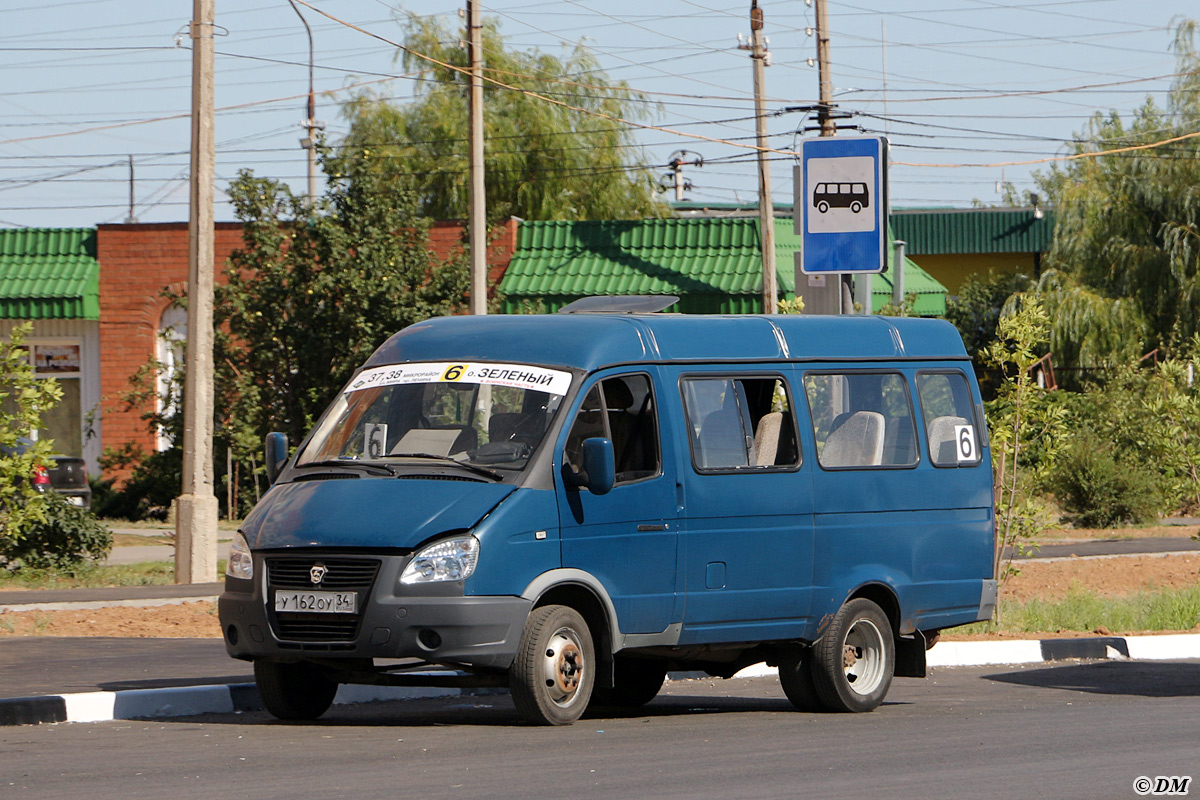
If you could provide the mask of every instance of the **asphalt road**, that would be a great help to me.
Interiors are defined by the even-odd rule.
[[[898,680],[882,708],[866,715],[804,714],[791,710],[774,678],[673,682],[651,705],[633,715],[594,714],[565,729],[521,726],[507,695],[336,707],[316,724],[286,724],[259,712],[162,720],[0,728],[0,797],[183,800],[251,796],[258,800],[312,798],[688,798],[1005,798],[1131,798],[1134,779],[1161,775],[1200,778],[1196,720],[1200,718],[1200,662],[1102,662],[1016,668],[965,668],[942,670],[929,680]]]

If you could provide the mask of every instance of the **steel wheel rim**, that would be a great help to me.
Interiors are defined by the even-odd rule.
[[[561,708],[566,708],[573,704],[578,696],[578,690],[583,680],[587,666],[585,662],[583,646],[578,633],[569,627],[559,627],[548,640],[542,661],[543,673],[547,696],[552,703]]]
[[[878,689],[884,679],[885,667],[885,645],[882,633],[873,621],[864,618],[856,620],[847,633],[843,649],[843,663],[847,685],[853,693],[864,696],[869,695]]]

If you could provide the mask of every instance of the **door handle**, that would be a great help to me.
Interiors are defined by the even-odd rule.
[[[639,532],[664,531],[668,529],[668,525],[664,523],[660,524],[640,524],[636,527]]]

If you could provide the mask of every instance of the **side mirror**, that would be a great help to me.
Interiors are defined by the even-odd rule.
[[[583,470],[587,478],[587,488],[593,495],[604,495],[611,491],[615,482],[615,461],[613,445],[610,439],[604,438],[591,438],[582,442]]]
[[[271,432],[266,435],[264,444],[265,452],[265,466],[269,483],[273,484],[277,479],[288,457],[289,445],[287,434],[280,432]]]

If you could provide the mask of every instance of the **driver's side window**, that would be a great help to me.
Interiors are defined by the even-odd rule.
[[[649,375],[634,374],[605,379],[592,387],[586,396],[568,434],[564,462],[566,468],[577,473],[581,470],[583,441],[596,436],[612,440],[616,470],[616,484],[627,483],[658,475],[660,471],[659,436],[655,403]]]

